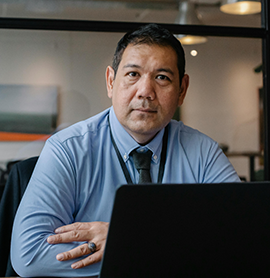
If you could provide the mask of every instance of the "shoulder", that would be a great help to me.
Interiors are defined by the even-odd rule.
[[[76,140],[74,141],[79,141],[91,138],[93,136],[95,136],[101,133],[99,132],[103,129],[108,127],[107,115],[108,115],[110,109],[107,109],[102,112],[94,116],[87,119],[74,124],[69,127],[62,130],[58,132],[52,136],[47,140],[50,142],[54,142],[56,141],[63,144],[69,142]]]
[[[170,123],[170,133],[172,137],[176,140],[177,138],[183,144],[188,145],[196,143],[199,144],[204,142],[212,145],[213,144],[217,144],[214,140],[205,134],[196,129],[190,127],[183,124],[183,122],[178,122],[174,120],[173,119]]]

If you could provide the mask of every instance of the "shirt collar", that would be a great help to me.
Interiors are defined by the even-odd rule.
[[[147,145],[143,146],[142,146],[135,141],[132,137],[124,128],[118,120],[115,114],[113,107],[111,107],[109,117],[110,115],[110,122],[112,133],[113,136],[120,153],[122,157],[125,162],[129,159],[129,156],[132,151],[137,148],[143,149],[147,148],[151,150],[153,154],[152,156],[152,160],[154,163],[158,163],[160,159],[160,157],[162,146],[162,140],[164,132],[164,127]]]

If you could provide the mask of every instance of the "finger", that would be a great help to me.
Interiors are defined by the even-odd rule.
[[[66,252],[61,253],[56,256],[56,259],[60,261],[64,261],[80,257],[84,255],[86,255],[90,253],[90,251],[87,244],[83,244],[73,249]]]
[[[67,243],[75,241],[88,241],[89,238],[91,238],[91,234],[89,231],[85,230],[74,230],[76,231],[72,231],[60,234],[52,235],[47,238],[47,242],[51,244],[63,243]]]
[[[91,222],[86,223],[82,222],[77,222],[70,224],[59,227],[55,230],[55,233],[62,233],[71,231],[76,230],[85,230],[90,229],[92,225]]]
[[[85,258],[72,264],[71,267],[74,269],[82,268],[84,267],[98,262],[101,261],[103,253],[101,250],[97,252],[96,252]]]

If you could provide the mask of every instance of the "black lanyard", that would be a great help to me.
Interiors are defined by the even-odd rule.
[[[158,177],[158,183],[161,183],[163,177],[166,159],[167,146],[168,136],[168,125],[167,125],[164,132],[162,146],[161,157],[159,170]],[[109,115],[108,116],[108,120],[110,132],[111,139],[115,150],[122,169],[128,184],[133,184],[128,170],[117,146],[113,137],[110,124]]]

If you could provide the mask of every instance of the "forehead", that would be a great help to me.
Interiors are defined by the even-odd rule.
[[[120,65],[125,66],[126,63],[134,62],[137,63],[150,63],[167,64],[171,66],[172,67],[176,67],[177,69],[177,55],[175,50],[170,46],[165,46],[154,44],[129,44],[124,51],[122,57],[120,64]]]

